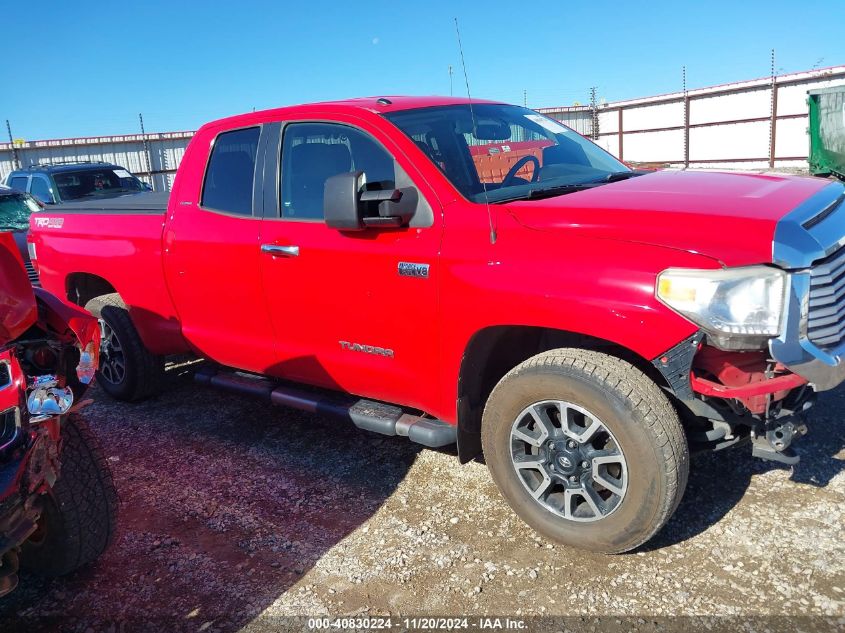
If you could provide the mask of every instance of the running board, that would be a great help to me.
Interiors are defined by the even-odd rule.
[[[391,436],[406,436],[412,441],[433,448],[441,447],[457,443],[457,427],[442,421],[408,413],[400,407],[366,399],[360,399],[333,392],[312,391],[279,384],[268,379],[240,372],[220,372],[213,370],[204,370],[195,374],[195,380],[200,383],[265,399],[273,404],[286,406],[314,413],[337,417],[350,421],[360,429]]]

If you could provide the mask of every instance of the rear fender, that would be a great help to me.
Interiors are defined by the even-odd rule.
[[[0,232],[0,345],[8,344],[25,332],[36,321],[36,308],[31,285],[26,273],[22,259],[16,245],[12,234],[7,232]]]

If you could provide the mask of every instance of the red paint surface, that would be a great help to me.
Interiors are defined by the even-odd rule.
[[[37,312],[34,294],[17,247],[12,234],[7,232],[0,232],[0,346],[6,345],[18,337],[26,330],[34,324],[37,318]]]

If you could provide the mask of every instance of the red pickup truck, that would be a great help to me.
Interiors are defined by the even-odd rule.
[[[686,486],[689,449],[719,449],[745,442],[755,456],[795,464],[791,441],[806,431],[804,417],[817,392],[833,388],[845,378],[845,190],[840,183],[782,175],[676,171],[637,173],[567,127],[523,107],[462,99],[390,97],[296,106],[242,115],[203,125],[188,147],[168,200],[154,195],[84,202],[33,214],[29,248],[45,288],[98,315],[104,328],[99,384],[114,397],[132,401],[156,393],[165,356],[189,352],[213,361],[215,369],[198,376],[208,384],[253,393],[267,401],[345,416],[363,428],[439,446],[456,442],[463,463],[483,453],[496,484],[517,513],[541,534],[560,542],[604,552],[630,551],[653,536],[675,510]]]

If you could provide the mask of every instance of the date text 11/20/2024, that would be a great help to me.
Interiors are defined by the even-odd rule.
[[[325,618],[309,618],[307,624],[309,630],[344,630],[349,629],[362,630],[389,630],[395,627],[405,630],[518,630],[526,630],[527,626],[525,620],[506,617],[480,617],[476,618],[456,617],[407,617],[403,618],[375,617],[357,618],[353,617],[335,618],[323,617]]]

